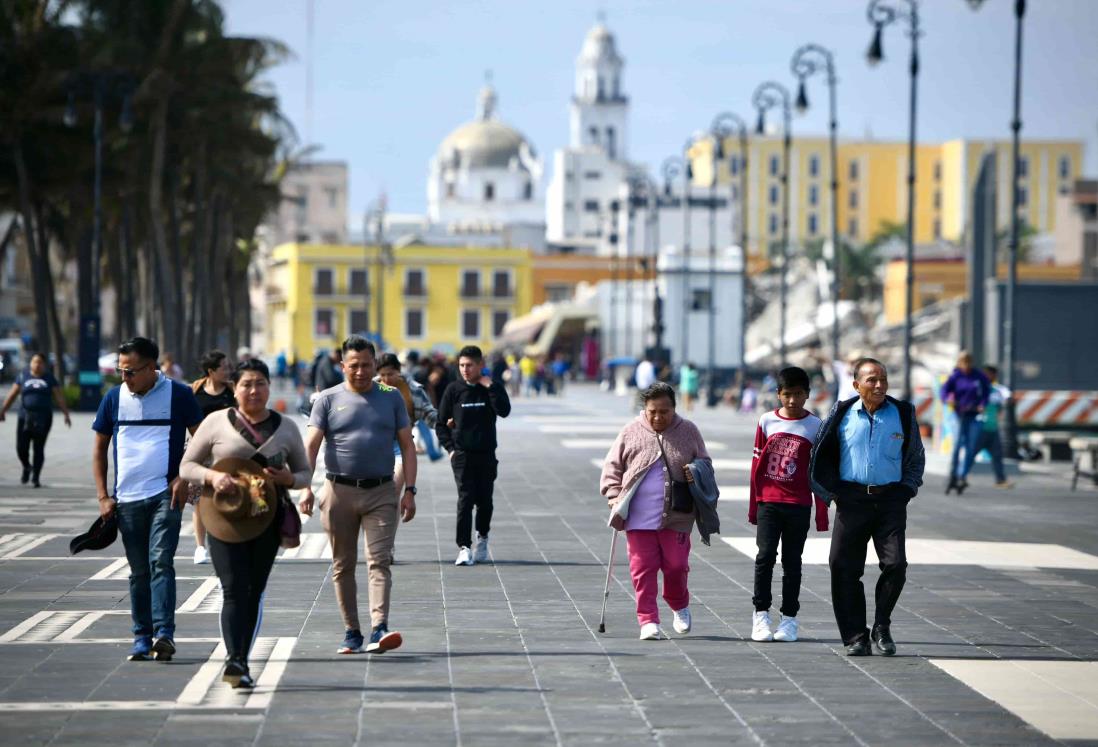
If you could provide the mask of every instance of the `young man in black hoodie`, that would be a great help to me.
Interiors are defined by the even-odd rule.
[[[459,353],[458,364],[461,380],[448,385],[439,403],[436,431],[441,446],[449,453],[458,491],[456,542],[460,550],[454,565],[471,565],[489,560],[488,537],[493,507],[492,497],[498,462],[496,456],[496,417],[507,417],[512,407],[503,384],[494,381],[485,371],[482,351],[477,346],[465,346]],[[477,543],[472,549],[472,530],[474,505],[476,510]]]

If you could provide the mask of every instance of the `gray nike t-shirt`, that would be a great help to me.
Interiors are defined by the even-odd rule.
[[[375,382],[369,391],[360,394],[351,391],[342,383],[321,392],[312,407],[309,425],[324,431],[324,454],[326,471],[355,479],[376,478],[393,474],[395,462],[393,446],[397,431],[410,425],[404,399],[396,389]]]

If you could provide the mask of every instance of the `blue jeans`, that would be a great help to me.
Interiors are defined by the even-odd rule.
[[[436,443],[433,432],[422,419],[415,424],[418,430],[429,458],[433,461],[440,459],[444,456]]]
[[[991,458],[993,469],[997,482],[1001,483],[1006,481],[1006,477],[1003,463],[1002,446],[1000,434],[998,429],[988,431],[987,429],[981,431],[979,442],[975,452],[978,453],[983,450],[987,450]]]
[[[182,512],[181,508],[171,508],[170,490],[147,499],[117,504],[118,525],[131,571],[129,580],[132,626],[134,636],[168,635],[174,637],[176,592],[174,557],[179,539]]]
[[[978,419],[978,413],[974,412],[956,413],[957,429],[952,452],[950,474],[960,479],[965,479],[970,472],[979,448],[983,425]],[[958,471],[959,454],[963,447],[965,454]]]

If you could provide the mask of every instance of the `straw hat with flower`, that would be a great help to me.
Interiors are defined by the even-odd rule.
[[[222,542],[231,543],[245,542],[262,534],[276,517],[278,499],[275,485],[258,464],[250,459],[235,457],[228,457],[217,461],[211,469],[230,474],[234,478],[235,488],[232,492],[223,493],[215,491],[212,486],[204,485],[198,507],[202,522],[208,533]]]

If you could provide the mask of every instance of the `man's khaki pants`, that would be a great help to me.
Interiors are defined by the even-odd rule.
[[[355,573],[358,555],[357,545],[360,531],[365,533],[365,544],[368,567],[370,609],[372,627],[388,621],[392,581],[390,567],[399,519],[398,500],[393,482],[388,482],[376,488],[364,489],[325,481],[320,497],[322,523],[328,534],[333,553],[333,579],[336,597],[347,630],[360,630]]]

